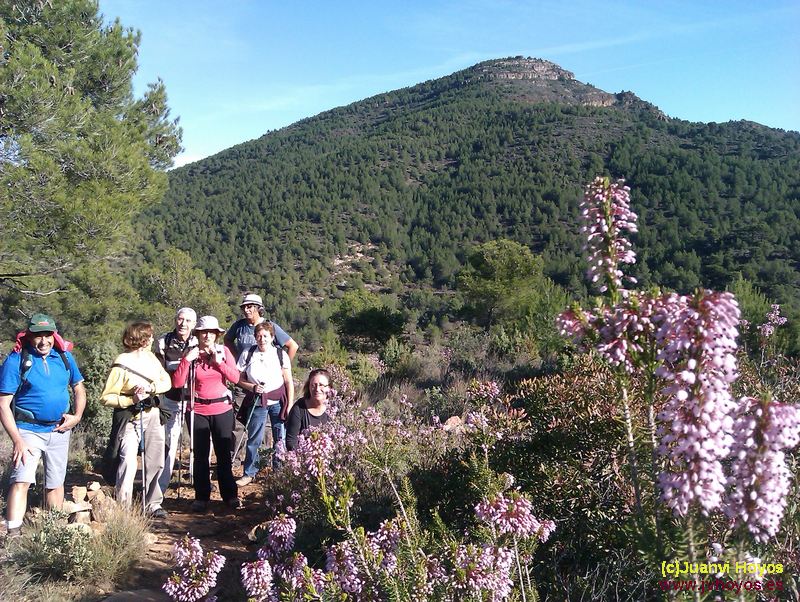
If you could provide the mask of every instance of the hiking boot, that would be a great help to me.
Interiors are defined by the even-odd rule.
[[[168,515],[167,511],[160,507],[158,507],[150,512],[150,517],[154,519],[167,519]]]
[[[236,497],[234,498],[230,498],[224,502],[228,507],[234,510],[239,510],[243,508],[243,504],[240,498]]]
[[[209,503],[207,500],[194,500],[191,505],[191,511],[197,513],[204,513],[207,511]]]
[[[253,481],[253,477],[248,475],[243,475],[242,477],[237,480],[236,481],[236,485],[240,487],[243,487],[248,485]]]

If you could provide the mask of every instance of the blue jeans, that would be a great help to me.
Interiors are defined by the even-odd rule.
[[[258,450],[263,440],[267,417],[269,417],[273,439],[273,449],[272,462],[273,468],[279,468],[282,462],[283,450],[285,446],[285,432],[284,421],[280,419],[281,404],[277,403],[266,407],[261,407],[260,404],[255,407],[247,431],[248,437],[246,447],[246,453],[244,465],[244,475],[254,477],[258,471]]]

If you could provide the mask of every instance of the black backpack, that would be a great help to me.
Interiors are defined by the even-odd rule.
[[[252,345],[245,353],[245,363],[242,372],[245,372],[249,366],[252,360],[253,355],[258,349],[258,345]],[[283,359],[284,355],[284,351],[283,347],[278,346],[273,343],[272,345],[276,348],[279,360],[280,367],[283,368],[284,367],[284,363]]]

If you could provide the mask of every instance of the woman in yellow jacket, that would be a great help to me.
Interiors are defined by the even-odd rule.
[[[125,351],[116,358],[107,379],[101,399],[104,406],[115,408],[114,424],[119,428],[116,433],[112,430],[112,442],[119,445],[119,463],[116,473],[116,497],[119,502],[131,506],[134,480],[137,470],[137,456],[142,436],[144,437],[143,472],[143,492],[145,511],[155,518],[164,518],[168,515],[161,507],[163,496],[158,480],[164,464],[165,444],[165,433],[156,395],[167,392],[171,387],[170,376],[150,349],[153,341],[153,326],[148,322],[139,321],[129,324],[125,329],[122,340]]]

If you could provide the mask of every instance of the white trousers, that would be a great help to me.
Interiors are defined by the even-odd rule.
[[[137,470],[137,458],[141,437],[141,431],[143,425],[145,446],[143,461],[143,488],[147,512],[161,507],[163,495],[158,483],[164,464],[165,431],[160,422],[160,413],[158,408],[152,408],[141,415],[137,414],[126,426],[120,450],[120,461],[116,482],[116,495],[118,502],[128,506],[132,505],[133,485]]]
[[[184,417],[181,412],[180,403],[162,396],[162,407],[172,413],[165,426],[165,433],[166,445],[164,465],[158,480],[159,486],[163,494],[165,493],[170,483],[176,459],[178,456],[181,431],[183,430]]]

